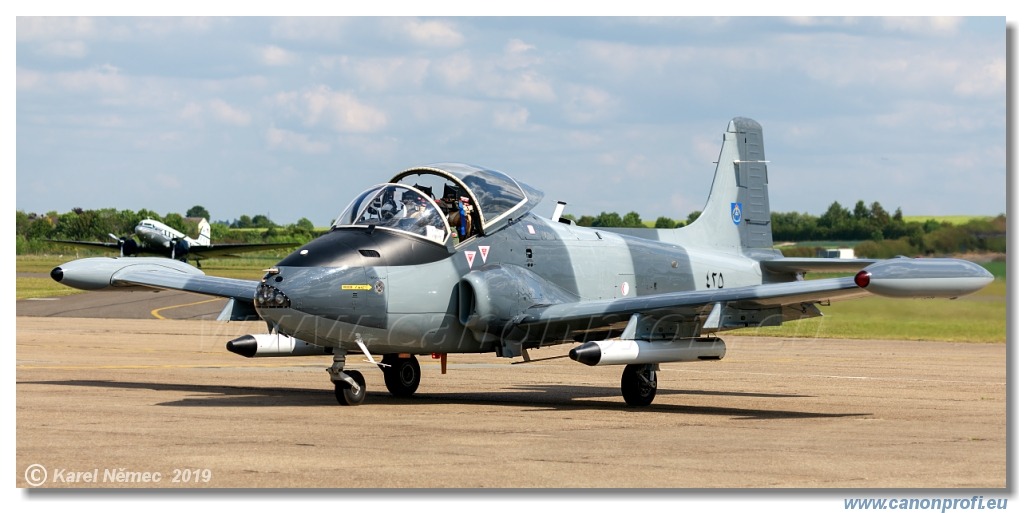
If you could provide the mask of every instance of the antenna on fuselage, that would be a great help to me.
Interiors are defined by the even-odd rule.
[[[557,201],[555,209],[552,215],[551,220],[558,222],[562,216],[567,203],[563,201]]]

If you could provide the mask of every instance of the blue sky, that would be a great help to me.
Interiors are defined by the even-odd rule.
[[[282,225],[304,217],[323,227],[360,191],[408,167],[443,161],[465,162],[501,170],[546,192],[543,214],[563,199],[573,215],[636,211],[650,221],[662,215],[680,219],[704,207],[724,129],[733,116],[751,117],[764,126],[772,210],[822,214],[834,200],[852,209],[856,200],[879,201],[890,213],[900,206],[905,215],[996,214],[1006,211],[1006,20],[1002,18],[786,18],[571,17],[149,18],[18,18],[16,24],[16,208],[28,212],[66,211],[77,208],[149,209],[164,214],[203,205],[216,221],[263,213]]]

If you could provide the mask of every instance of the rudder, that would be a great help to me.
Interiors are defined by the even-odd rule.
[[[198,226],[199,230],[199,235],[197,241],[201,246],[207,246],[211,245],[211,227],[207,219],[203,218],[200,222]]]
[[[691,224],[679,229],[689,241],[722,249],[772,249],[771,219],[767,186],[768,180],[761,125],[752,119],[737,117],[731,120],[723,137],[723,143],[709,197],[702,214]]]

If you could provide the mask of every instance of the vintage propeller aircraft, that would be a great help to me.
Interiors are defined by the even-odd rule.
[[[160,255],[185,262],[191,258],[198,266],[202,259],[221,256],[235,256],[239,253],[276,249],[290,248],[299,245],[294,243],[240,243],[212,244],[210,236],[211,226],[205,218],[199,222],[199,235],[196,240],[155,219],[144,219],[135,226],[134,231],[140,242],[130,237],[119,237],[113,234],[108,234],[115,242],[80,241],[74,240],[49,240],[49,242],[117,250],[122,257],[149,254]]]
[[[603,230],[577,226],[555,214],[546,217],[533,213],[543,193],[500,172],[463,164],[439,164],[408,169],[360,194],[343,210],[329,232],[288,255],[257,281],[210,277],[193,267],[166,259],[87,258],[53,268],[51,275],[58,282],[85,290],[137,288],[174,289],[230,298],[221,320],[262,318],[270,332],[243,336],[227,343],[228,350],[247,357],[333,355],[329,373],[339,404],[361,404],[367,391],[362,374],[344,367],[348,355],[363,355],[380,366],[388,390],[395,396],[410,396],[417,390],[421,375],[417,355],[438,355],[444,370],[448,354],[493,352],[499,357],[529,359],[528,349],[557,344],[574,344],[567,356],[584,365],[624,365],[620,389],[627,405],[646,406],[656,397],[658,364],[723,359],[727,348],[717,334],[735,328],[778,325],[783,322],[822,315],[818,305],[873,293],[893,297],[958,297],[978,290],[993,280],[992,275],[975,263],[954,259],[843,260],[784,257],[773,247],[761,126],[751,119],[735,118],[728,124],[708,202],[701,216],[688,226],[675,229]],[[805,273],[817,271],[850,272],[848,277],[804,280]]]

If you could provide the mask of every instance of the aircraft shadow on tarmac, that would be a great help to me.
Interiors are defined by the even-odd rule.
[[[365,407],[375,408],[390,407],[429,402],[469,405],[491,405],[500,404],[542,410],[620,410],[631,409],[620,401],[618,388],[551,384],[544,385],[515,386],[501,391],[461,393],[418,393],[412,398],[396,398],[385,392],[368,393],[368,398],[372,398]],[[185,392],[205,395],[158,404],[163,406],[184,407],[337,407],[332,390],[323,389],[205,385],[170,383],[127,382],[103,380],[67,380],[63,381],[23,381],[18,384],[90,387]],[[730,416],[738,420],[858,417],[871,416],[871,413],[829,413],[718,407],[656,404],[640,411]],[[659,389],[658,395],[705,395],[768,398],[801,398],[812,397],[804,395]]]

